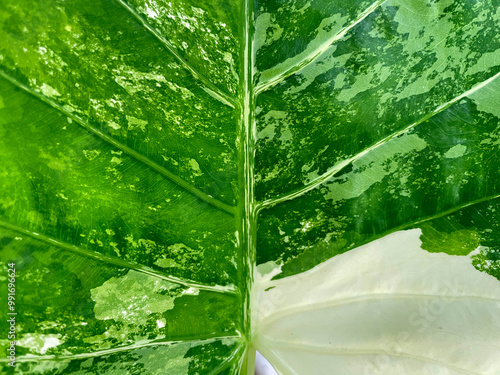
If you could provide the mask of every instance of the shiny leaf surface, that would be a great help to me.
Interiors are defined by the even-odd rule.
[[[15,305],[2,304],[0,314],[15,312],[16,365],[12,368],[6,354],[0,363],[2,374],[252,374],[255,349],[261,351],[281,374],[359,374],[494,374],[498,367],[500,299],[500,175],[498,171],[500,135],[500,3],[444,0],[327,1],[101,0],[91,3],[81,0],[0,0],[0,248],[2,301],[9,301],[9,275],[15,267]],[[10,323],[4,319],[0,341],[2,353],[8,353]]]

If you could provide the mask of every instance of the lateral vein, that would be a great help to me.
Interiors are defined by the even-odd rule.
[[[374,293],[370,294],[363,294],[353,297],[346,297],[334,298],[317,304],[301,305],[285,309],[269,316],[261,325],[261,329],[262,329],[281,319],[300,314],[327,309],[334,307],[363,302],[369,300],[376,300],[391,299],[395,300],[408,299],[416,299],[451,298],[455,300],[471,300],[497,304],[500,304],[500,299],[471,295],[457,295],[414,293]]]
[[[397,352],[381,349],[366,349],[333,347],[329,345],[314,345],[309,343],[299,342],[287,342],[268,338],[268,341],[273,344],[273,348],[279,347],[285,351],[302,352],[306,351],[312,353],[340,356],[376,355],[381,354],[393,357],[400,357],[415,360],[421,362],[430,363],[465,374],[474,375],[482,375],[473,371],[458,367],[436,359],[403,352]]]
[[[428,120],[447,109],[465,97],[466,97],[481,89],[500,76],[500,72],[488,79],[476,85],[462,94],[439,106],[432,112],[426,115],[415,122],[402,129],[391,134],[363,150],[357,154],[335,165],[329,169],[323,174],[310,181],[302,187],[280,197],[268,199],[260,203],[258,207],[258,210],[264,209],[286,201],[294,199],[303,195],[319,186],[333,177],[339,172],[352,163],[391,140],[405,133]]]
[[[132,157],[184,189],[196,197],[229,214],[235,215],[235,208],[208,195],[173,173],[169,171],[152,160],[106,134],[89,123],[65,108],[53,100],[21,83],[0,69],[0,76],[1,76],[16,86],[34,96],[70,118],[91,133],[115,147],[123,151]]]
[[[202,340],[197,339],[193,340],[164,341],[162,340],[149,340],[142,342],[140,342],[125,346],[85,353],[62,355],[42,355],[38,356],[32,355],[27,355],[16,358],[16,362],[26,362],[53,361],[75,360],[82,359],[91,358],[139,349],[147,347],[163,345],[167,346],[179,344],[199,344],[197,345],[209,344],[216,341],[233,338],[240,339],[240,336],[224,336],[220,337],[216,337]],[[8,359],[1,359],[0,362],[8,362]]]
[[[340,31],[333,35],[315,49],[305,56],[291,68],[270,78],[263,82],[257,85],[255,90],[256,96],[262,92],[267,90],[292,75],[303,69],[312,63],[334,43],[342,38],[352,29],[356,26],[388,0],[377,0],[361,13],[360,13],[358,17],[348,25],[341,29]]]
[[[46,235],[31,231],[27,229],[0,220],[0,227],[2,227],[25,235],[53,246],[70,251],[81,256],[120,267],[126,268],[154,277],[174,283],[203,290],[224,294],[239,295],[239,290],[233,285],[224,286],[214,285],[207,285],[190,280],[173,276],[165,275],[149,267],[99,253],[91,250],[85,249],[51,237]]]
[[[423,223],[443,217],[452,214],[461,210],[481,203],[500,198],[500,193],[498,194],[490,195],[485,197],[479,198],[475,200],[467,202],[463,204],[440,212],[411,222],[402,224],[398,226],[387,230],[375,236],[370,237],[363,241],[359,243],[357,243],[353,246],[348,247],[343,251],[348,251],[352,249],[369,243],[373,241],[386,236],[392,233],[407,229],[415,228],[419,225]]]
[[[114,0],[117,2],[132,14],[157,40],[161,42],[166,49],[196,78],[200,80],[206,87],[209,91],[209,94],[217,99],[224,104],[234,108],[237,104],[236,100],[215,85],[203,75],[199,72],[187,61],[182,57],[174,46],[165,38],[151,25],[131,6],[123,0]]]

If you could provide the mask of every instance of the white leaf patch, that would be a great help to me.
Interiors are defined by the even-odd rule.
[[[478,271],[472,266],[470,257],[451,256],[443,253],[430,253],[420,248],[420,229],[413,229],[394,233],[331,259],[304,273],[275,281],[256,275],[253,314],[255,346],[281,374],[350,375],[450,375],[467,374],[496,375],[500,366],[500,284],[494,277]]]

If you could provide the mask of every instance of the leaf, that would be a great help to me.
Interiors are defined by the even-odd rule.
[[[377,1],[225,1],[101,0],[92,4],[81,0],[1,0],[0,23],[0,249],[2,285],[11,269],[16,273],[14,310],[3,304],[2,315],[15,311],[16,368],[4,354],[1,373],[54,374],[252,374],[255,349],[266,355],[281,374],[402,374],[496,374],[500,308],[499,154],[500,48],[500,3],[443,0]],[[6,354],[11,344],[4,334],[0,344]],[[1,331],[8,332],[11,325],[4,320]]]
[[[498,368],[498,336],[500,300],[500,285],[497,280],[486,274],[477,272],[471,263],[470,257],[451,257],[444,253],[434,254],[422,251],[420,238],[421,230],[413,229],[394,233],[329,260],[307,272],[272,282],[259,281],[268,288],[256,291],[260,308],[253,312],[259,349],[273,362],[280,373],[300,374],[304,373],[331,374],[333,369],[340,374],[494,374]]]

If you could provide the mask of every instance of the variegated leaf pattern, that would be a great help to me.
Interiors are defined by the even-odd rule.
[[[252,374],[255,350],[261,351],[281,374],[495,374],[499,367],[500,301],[500,175],[498,171],[500,136],[500,6],[497,1],[421,0],[400,1],[278,0],[98,0],[0,0],[0,244],[2,300],[7,300],[8,267],[16,263],[16,365],[12,368],[6,354],[0,361],[2,374]],[[8,323],[4,318],[0,343],[3,353],[9,352]],[[0,314],[8,317],[8,303],[3,303]]]

